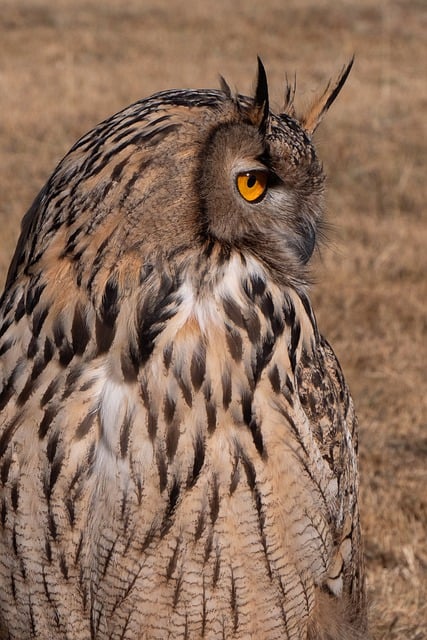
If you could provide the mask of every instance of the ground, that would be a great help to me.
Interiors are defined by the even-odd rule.
[[[313,297],[321,330],[332,343],[340,359],[355,398],[360,424],[361,510],[365,544],[373,639],[421,640],[427,637],[427,405],[426,400],[427,318],[427,232],[425,163],[427,130],[427,94],[425,78],[427,7],[424,0],[270,0],[256,1],[136,0],[2,0],[0,18],[0,281],[2,285],[19,229],[19,220],[63,154],[78,137],[103,118],[153,91],[175,87],[217,87],[219,72],[242,93],[252,91],[258,53],[267,67],[273,105],[281,106],[285,74],[296,79],[301,106],[355,53],[357,58],[348,83],[316,135],[318,150],[328,174],[328,240],[313,263]]]

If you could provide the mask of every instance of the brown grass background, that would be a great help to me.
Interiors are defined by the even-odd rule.
[[[300,106],[310,101],[314,92],[356,52],[355,66],[346,87],[316,135],[318,149],[328,173],[328,219],[332,227],[328,244],[312,264],[316,283],[312,295],[322,331],[330,339],[340,359],[353,392],[359,414],[361,441],[361,506],[366,552],[373,638],[419,640],[427,638],[427,405],[426,401],[427,197],[425,169],[427,122],[426,60],[427,6],[424,0],[239,0],[227,1],[165,0],[0,0],[0,281],[1,285],[18,235],[20,219],[56,164],[76,139],[103,118],[151,92],[172,87],[216,87],[219,72],[242,92],[251,91],[258,53],[262,56],[268,72],[273,104],[280,108],[285,72],[297,75]]]

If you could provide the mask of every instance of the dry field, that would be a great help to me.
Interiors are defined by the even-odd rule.
[[[314,286],[313,295],[321,329],[332,342],[346,373],[358,408],[361,438],[361,506],[365,540],[373,638],[417,640],[427,639],[427,432],[426,373],[427,347],[427,195],[425,171],[427,127],[427,90],[425,74],[427,15],[426,0],[239,0],[227,1],[167,0],[0,0],[0,284],[3,280],[17,238],[20,218],[54,167],[75,140],[98,121],[139,98],[157,90],[174,87],[216,87],[219,72],[242,92],[250,92],[259,52],[267,68],[274,103],[280,108],[284,75],[297,73],[301,105],[356,52],[356,62],[348,83],[316,135],[319,151],[329,175],[328,203],[329,241],[313,263]]]

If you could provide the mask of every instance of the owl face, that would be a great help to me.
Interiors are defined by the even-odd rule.
[[[103,290],[112,273],[125,289],[137,286],[141,271],[153,263],[190,265],[200,285],[208,272],[197,267],[215,251],[223,260],[235,253],[256,258],[279,285],[302,285],[306,277],[306,265],[313,252],[322,215],[323,172],[311,141],[311,134],[347,78],[351,63],[333,86],[328,88],[305,116],[297,118],[293,106],[293,97],[289,87],[284,112],[277,116],[269,111],[267,83],[264,69],[259,62],[257,89],[253,98],[232,94],[224,81],[222,90],[176,91],[164,92],[138,102],[102,123],[78,141],[60,164],[24,219],[22,233],[8,276],[9,285],[23,268],[26,273],[47,273],[60,262],[79,286]]]

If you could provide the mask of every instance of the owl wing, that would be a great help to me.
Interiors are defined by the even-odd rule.
[[[347,607],[353,611],[355,617],[365,610],[363,575],[363,559],[357,498],[358,488],[357,452],[358,448],[357,420],[354,410],[353,402],[339,363],[330,345],[323,337],[319,336],[317,347],[310,355],[303,353],[297,373],[299,397],[304,410],[310,422],[314,438],[323,458],[329,466],[337,482],[337,503],[333,511],[335,515],[334,520],[331,524],[336,542],[336,553],[329,570],[326,588],[331,595],[342,595]]]

